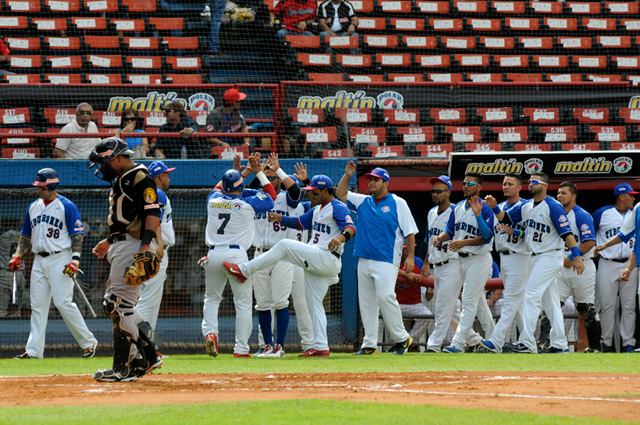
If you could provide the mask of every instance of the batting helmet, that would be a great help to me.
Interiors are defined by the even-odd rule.
[[[117,175],[109,163],[112,159],[119,155],[129,156],[133,154],[133,151],[131,151],[125,141],[117,137],[108,137],[99,142],[91,153],[88,159],[88,166],[90,169],[98,165],[99,169],[94,174],[106,181],[112,181]]]
[[[38,171],[36,176],[36,180],[33,184],[33,186],[46,186],[47,190],[52,191],[56,189],[59,183],[59,179],[58,172],[51,168],[43,168]]]
[[[223,175],[222,180],[223,190],[225,193],[238,191],[242,191],[244,188],[244,179],[239,171],[234,169],[230,169]]]

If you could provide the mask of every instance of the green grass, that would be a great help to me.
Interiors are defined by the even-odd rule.
[[[274,400],[272,401],[170,405],[160,406],[106,406],[102,407],[88,406],[59,406],[34,409],[20,407],[0,409],[0,424],[63,424],[68,425],[92,423],[101,424],[131,424],[142,425],[161,424],[165,425],[176,424],[269,424],[286,425],[367,424],[441,424],[445,425],[473,423],[477,424],[526,425],[565,425],[576,423],[583,425],[620,424],[624,422],[591,418],[573,418],[472,409],[461,409],[438,407],[426,405],[421,406],[374,403],[339,402],[319,400]]]
[[[349,353],[332,353],[330,358],[300,358],[295,354],[288,354],[282,359],[237,359],[229,354],[222,354],[215,358],[204,355],[173,355],[166,359],[163,368],[155,373],[270,373],[385,372],[507,371],[592,372],[619,373],[638,373],[638,362],[640,356],[632,354],[566,354],[544,355],[516,354],[465,354],[459,355],[410,353],[403,356],[396,356],[386,353],[368,357],[354,356]],[[22,360],[8,359],[0,359],[0,376],[67,374],[91,374],[98,369],[111,367],[112,357],[98,357],[88,360],[77,358],[53,358]]]

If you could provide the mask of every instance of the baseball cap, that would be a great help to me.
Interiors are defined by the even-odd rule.
[[[184,106],[182,102],[178,101],[173,101],[169,103],[164,105],[163,105],[161,109],[164,110],[177,110],[184,111]]]
[[[614,190],[614,196],[627,193],[628,194],[636,194],[640,193],[640,192],[634,191],[632,187],[629,183],[622,183],[618,185],[617,185]]]
[[[444,183],[448,186],[449,190],[452,190],[452,185],[451,181],[449,177],[445,175],[442,175],[438,177],[432,177],[429,181],[432,185],[437,181],[443,182]]]
[[[384,169],[379,167],[373,170],[369,173],[366,173],[365,176],[374,176],[382,179],[387,182],[389,182],[390,177],[388,172]]]
[[[169,168],[161,161],[156,161],[149,165],[148,169],[151,175],[154,177],[158,175],[163,173],[172,171],[176,169],[175,167]]]
[[[304,187],[303,190],[325,189],[333,188],[333,182],[328,176],[324,175],[315,175],[311,180],[309,186]]]
[[[238,102],[246,98],[246,94],[239,91],[240,90],[234,89],[229,89],[224,93],[223,98],[225,102],[229,103],[233,103]]]

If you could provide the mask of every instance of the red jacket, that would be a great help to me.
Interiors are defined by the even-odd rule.
[[[296,25],[297,22],[309,20],[315,20],[317,11],[317,4],[315,0],[281,0],[276,6],[273,11],[273,14],[281,19],[281,28],[301,33],[302,32]]]
[[[397,299],[399,304],[403,304],[407,305],[418,304],[422,302],[420,288],[420,286],[408,284],[400,283],[396,283],[395,291]],[[419,267],[414,264],[414,269],[410,272],[420,275],[421,271]],[[405,266],[402,262],[401,267]]]

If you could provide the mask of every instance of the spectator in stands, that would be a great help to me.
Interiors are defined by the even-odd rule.
[[[277,40],[281,45],[285,43],[287,35],[300,35],[311,36],[315,35],[311,31],[311,24],[316,21],[317,4],[315,0],[288,0],[279,2],[270,14],[269,26],[274,28],[276,19],[280,19],[280,27],[276,33]],[[296,61],[296,52],[292,48],[289,55],[291,61]]]
[[[128,108],[123,111],[121,121],[122,129],[116,129],[114,133],[116,137],[121,137],[121,133],[141,133],[145,130],[141,128],[143,123],[138,111],[132,108]],[[149,148],[148,139],[145,137],[126,137],[125,140],[129,148],[134,152],[133,159],[145,158],[149,152]]]
[[[343,36],[358,37],[356,30],[359,23],[354,7],[350,2],[343,0],[326,0],[319,5],[318,12],[318,20],[321,31],[319,36]]]
[[[209,2],[211,11],[210,10],[211,18],[210,37],[209,41],[210,41],[209,47],[210,55],[221,55],[220,49],[219,36],[222,18],[224,17],[225,10],[227,5],[227,0],[213,0]]]
[[[228,89],[223,96],[223,106],[216,108],[209,113],[206,122],[206,132],[249,133],[246,123],[240,111],[240,102],[246,98],[246,94],[241,92],[236,89]],[[214,145],[225,146],[250,145],[250,138],[218,138],[212,137],[207,140]]]
[[[75,138],[57,139],[54,151],[54,158],[81,159],[86,160],[95,147],[101,140],[99,137],[94,138],[86,137],[77,137]],[[98,133],[98,129],[96,125],[92,120],[93,114],[93,107],[87,103],[82,103],[77,106],[75,119],[60,130],[60,134],[73,133]]]
[[[182,137],[166,137],[158,138],[156,143],[154,156],[159,158],[180,159],[199,159],[210,158],[211,154],[207,147],[202,144],[200,139],[189,137],[195,132],[199,132],[199,127],[197,123],[194,119],[187,115],[182,103],[178,101],[173,101],[162,107],[166,115],[167,122],[160,127],[159,133],[180,133]]]
[[[0,39],[0,74],[4,73],[8,73],[13,74],[13,73],[7,70],[10,66],[10,50],[3,41],[4,40]]]

